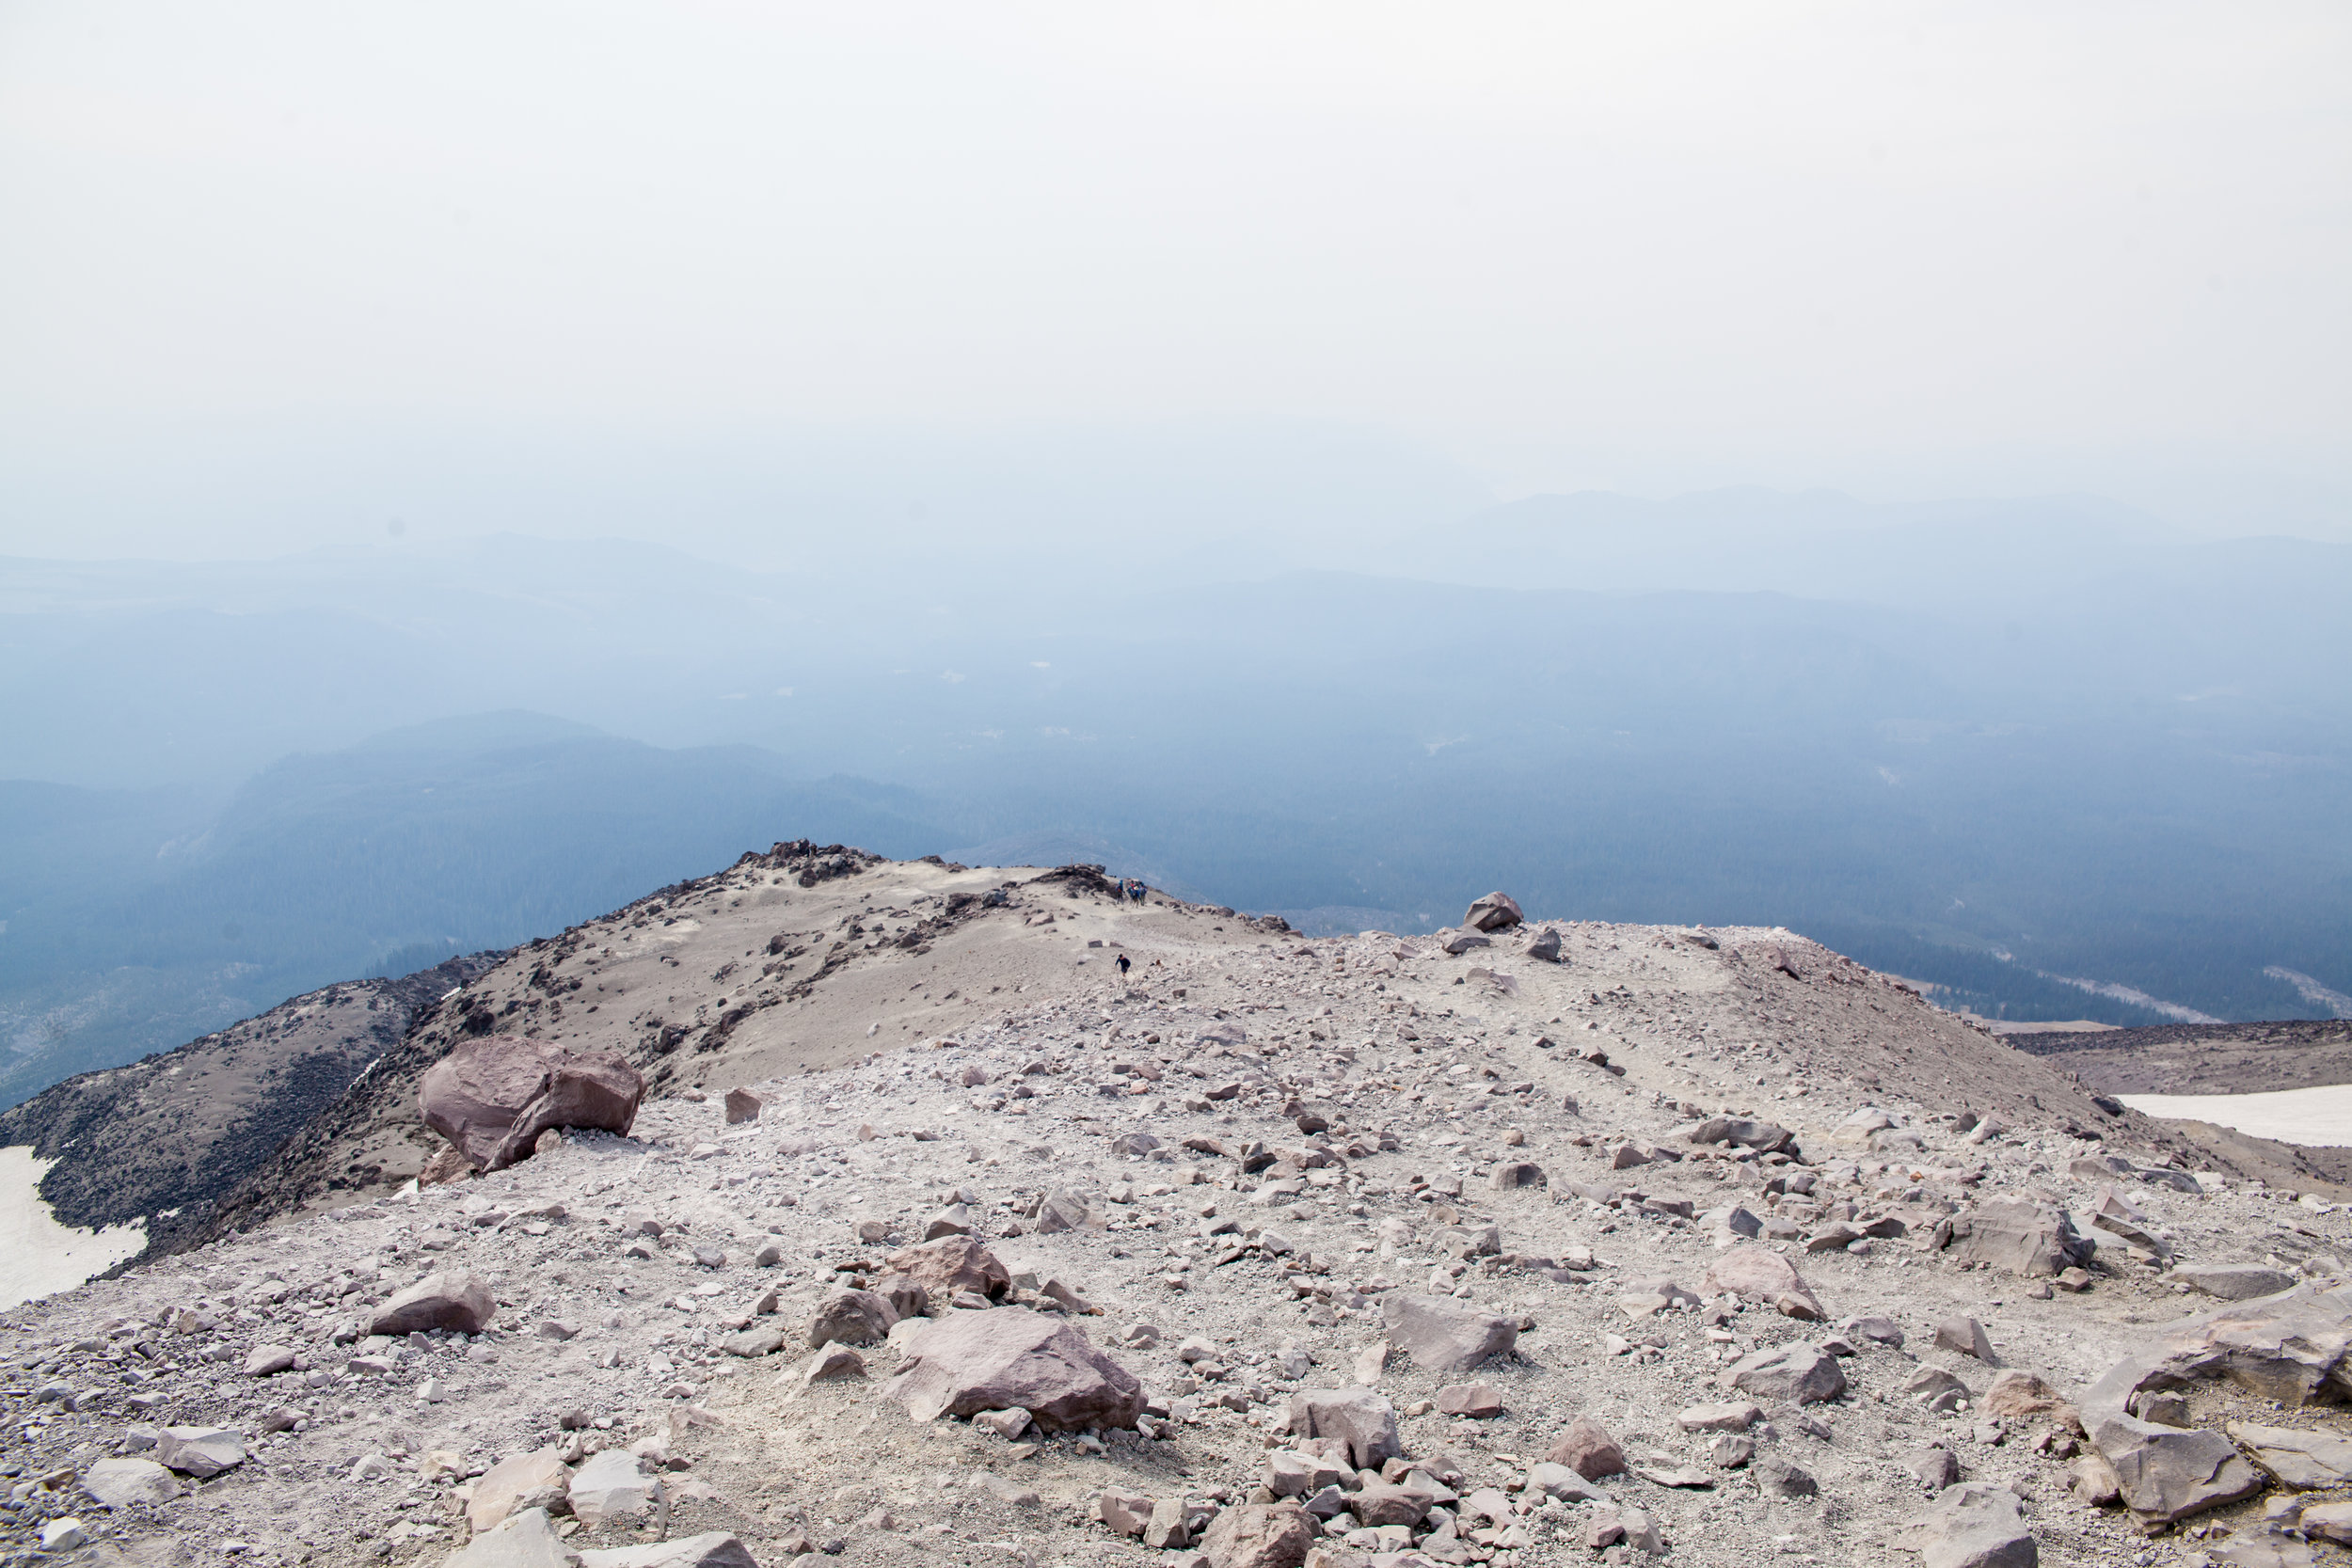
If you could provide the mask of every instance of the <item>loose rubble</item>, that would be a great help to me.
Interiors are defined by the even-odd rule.
[[[647,1096],[625,1129],[535,1128],[526,1156],[452,1180],[350,1189],[256,1230],[8,1313],[9,1549],[61,1560],[569,1568],[771,1568],[808,1553],[847,1561],[1288,1568],[1611,1562],[1998,1565],[2344,1560],[2352,1517],[2345,1212],[2166,1162],[2159,1148],[2022,1058],[2017,1091],[1961,1083],[1936,1100],[1885,1086],[1974,1051],[1989,1078],[2001,1051],[1902,990],[1788,933],[1526,922],[1509,899],[1481,899],[1450,941],[1375,934],[1318,942],[1195,905],[1116,903],[1077,867],[1057,880],[803,851],[760,858],[513,960],[484,997],[599,983],[601,953],[692,921],[733,933],[732,984],[796,983],[853,939],[898,993],[1004,987],[953,1027],[876,1043],[837,1065],[718,1079],[736,1045],[648,1047]],[[776,1015],[879,1008],[846,961]],[[982,921],[1000,968],[949,974],[930,962]],[[818,940],[817,906],[862,932]]]

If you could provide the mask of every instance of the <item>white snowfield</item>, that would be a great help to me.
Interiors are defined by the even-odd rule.
[[[146,1243],[144,1223],[94,1231],[62,1226],[38,1195],[38,1184],[54,1162],[40,1161],[29,1147],[0,1148],[0,1309],[77,1286],[143,1249]]]
[[[2125,1095],[2118,1097],[2130,1107],[2152,1117],[2203,1121],[2255,1136],[2309,1147],[2352,1147],[2352,1083],[2291,1090],[2229,1095]]]

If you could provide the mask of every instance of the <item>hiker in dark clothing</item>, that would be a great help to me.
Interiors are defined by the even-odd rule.
[[[1127,974],[1131,966],[1131,961],[1125,954],[1121,953],[1116,959],[1117,966],[1123,979]]]

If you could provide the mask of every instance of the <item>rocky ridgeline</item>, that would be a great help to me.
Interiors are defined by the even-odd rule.
[[[1094,967],[968,1028],[831,1070],[631,1102],[623,1133],[544,1121],[549,1045],[488,1035],[437,1083],[469,1101],[433,1180],[236,1237],[8,1314],[8,1541],[21,1558],[743,1568],[816,1553],[855,1561],[1277,1568],[1460,1563],[2274,1564],[2340,1561],[2352,1532],[2352,1223],[2326,1200],[2172,1164],[2064,1108],[2039,1125],[2007,1109],[2051,1091],[2030,1076],[1936,1105],[1779,1072],[1821,957],[1784,937],[1525,926],[1494,898],[1437,941],[1380,937],[1159,953],[1124,980]],[[1719,964],[1732,946],[1775,979],[1667,998],[1635,988],[1675,964]],[[1852,977],[1890,1035],[1932,1029],[1897,988]],[[532,1079],[486,1057],[527,1048],[544,1070]]]

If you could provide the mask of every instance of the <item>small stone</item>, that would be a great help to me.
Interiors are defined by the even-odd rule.
[[[1140,1536],[1150,1521],[1153,1505],[1151,1499],[1136,1494],[1119,1490],[1105,1490],[1097,1497],[1094,1513],[1097,1520],[1120,1535]]]
[[[730,1126],[756,1120],[760,1115],[764,1102],[760,1098],[742,1088],[728,1090],[724,1098],[725,1119]]]
[[[72,1551],[89,1544],[91,1537],[79,1519],[69,1516],[51,1520],[42,1527],[40,1539],[42,1552],[50,1553]]]
[[[979,1412],[973,1417],[974,1426],[1007,1440],[1016,1439],[1031,1423],[1030,1412],[1019,1407]]]
[[[1440,1413],[1450,1416],[1475,1418],[1498,1417],[1503,1409],[1502,1391],[1491,1384],[1480,1382],[1448,1386],[1440,1388],[1436,1395],[1436,1406]]]

